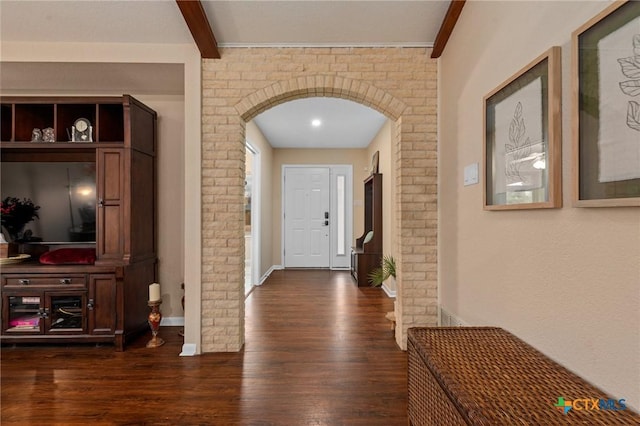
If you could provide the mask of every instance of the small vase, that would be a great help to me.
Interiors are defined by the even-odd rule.
[[[26,224],[21,225],[23,226],[16,227],[10,226],[12,227],[7,227],[5,224],[5,228],[9,237],[10,242],[15,242],[19,240],[21,238],[25,228]]]

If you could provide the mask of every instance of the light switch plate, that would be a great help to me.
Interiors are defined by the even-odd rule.
[[[479,183],[479,163],[473,163],[464,167],[464,186],[467,186]]]

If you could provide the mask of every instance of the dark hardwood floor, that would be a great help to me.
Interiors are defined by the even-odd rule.
[[[407,425],[407,391],[406,354],[397,347],[385,313],[393,309],[393,302],[378,288],[356,287],[347,272],[289,270],[274,272],[266,283],[252,292],[246,302],[246,343],[242,352],[209,354],[195,357],[179,357],[182,341],[175,327],[161,327],[160,334],[168,343],[157,349],[144,348],[149,336],[143,336],[129,346],[125,352],[115,352],[112,346],[79,345],[59,346],[6,346],[1,351],[1,425],[309,425]]]

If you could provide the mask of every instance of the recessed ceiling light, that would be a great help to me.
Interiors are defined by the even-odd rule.
[[[314,127],[318,127],[321,126],[322,123],[320,119],[314,119],[311,121],[311,125]]]

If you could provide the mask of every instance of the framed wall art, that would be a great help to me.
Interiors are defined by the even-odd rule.
[[[375,174],[379,173],[379,151],[377,151],[373,154],[371,164],[371,174]]]
[[[573,110],[573,205],[581,207],[640,206],[640,1],[617,1],[575,31],[572,36],[573,67],[572,72],[574,101]]]
[[[557,208],[562,207],[561,172],[561,47],[553,47],[534,60],[484,98],[484,161],[483,165],[484,185],[484,210],[504,210]]]

